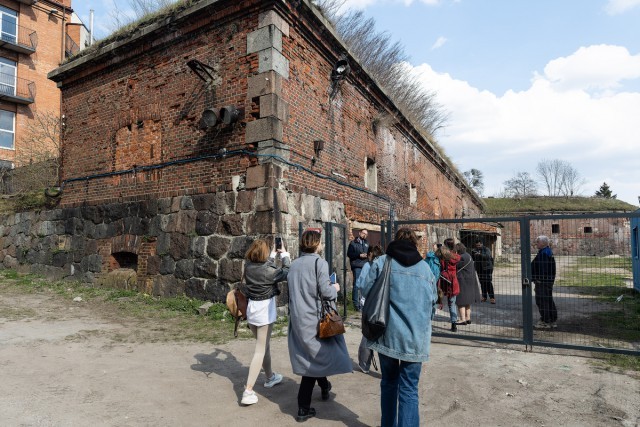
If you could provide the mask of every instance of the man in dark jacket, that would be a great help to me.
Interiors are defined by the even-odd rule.
[[[350,264],[353,274],[353,284],[352,299],[354,307],[357,311],[361,311],[359,292],[355,286],[358,280],[362,268],[367,261],[367,256],[369,245],[367,241],[368,231],[365,229],[361,229],[357,238],[350,242],[347,253],[347,255],[350,260]]]
[[[482,297],[481,301],[484,302],[489,298],[491,303],[495,304],[495,299],[494,288],[492,283],[493,261],[491,250],[483,245],[482,241],[478,240],[474,243],[474,247],[471,252],[472,257],[475,263],[475,267],[481,286]]]
[[[536,245],[538,249],[538,253],[531,264],[532,278],[534,285],[536,303],[541,317],[540,321],[534,327],[547,329],[557,327],[556,323],[557,317],[557,310],[553,299],[552,292],[556,274],[556,265],[554,257],[549,245],[549,240],[547,236],[539,236],[536,240]]]

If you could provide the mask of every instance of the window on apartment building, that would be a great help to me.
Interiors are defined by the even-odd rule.
[[[14,149],[15,123],[15,113],[10,111],[0,110],[0,148],[10,149]]]
[[[5,58],[0,58],[0,94],[15,96],[16,80],[16,62]]]
[[[417,189],[415,184],[409,184],[409,201],[411,206],[413,206],[417,204]]]
[[[560,232],[560,228],[559,224],[552,224],[552,234],[559,234]]]
[[[17,12],[4,6],[0,6],[0,17],[1,19],[0,24],[0,37],[3,41],[13,43],[15,44],[17,40]]]
[[[584,227],[583,231],[584,231],[585,234],[589,234],[594,232],[593,231],[592,227]]]
[[[377,191],[377,165],[374,159],[366,158],[365,163],[366,172],[365,173],[365,188],[373,191]]]

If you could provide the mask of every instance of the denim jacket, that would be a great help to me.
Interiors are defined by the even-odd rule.
[[[431,323],[433,310],[437,300],[436,279],[426,262],[422,262],[409,266],[404,266],[394,259],[391,263],[391,277],[389,319],[387,327],[383,335],[377,341],[367,341],[367,346],[371,349],[390,357],[409,362],[423,362],[429,360],[429,354],[432,328]],[[362,287],[363,294],[366,298],[377,278],[381,272],[387,255],[383,255],[376,259],[371,265],[365,282]]]

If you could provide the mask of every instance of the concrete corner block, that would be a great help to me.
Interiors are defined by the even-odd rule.
[[[282,76],[273,71],[268,71],[266,72],[251,76],[248,77],[248,85],[247,94],[248,98],[253,98],[264,95],[271,94],[281,95],[282,91]]]
[[[261,73],[273,70],[285,78],[289,79],[289,61],[278,51],[274,48],[269,48],[258,52],[258,71]]]
[[[245,133],[245,142],[248,144],[268,140],[272,140],[283,141],[283,122],[275,117],[267,117],[252,121],[247,123]]]
[[[258,144],[258,152],[263,155],[271,155],[280,157],[285,160],[290,160],[290,150],[289,146],[285,144],[278,141],[272,140],[267,140],[265,141],[260,141]],[[277,186],[278,177],[272,176],[267,185],[273,186]],[[260,163],[271,162],[272,160],[267,157],[262,157],[258,159]]]
[[[269,48],[273,48],[282,53],[282,32],[272,24],[252,32],[247,35],[247,54],[258,52]]]
[[[271,117],[276,117],[284,123],[288,122],[288,117],[289,107],[287,102],[283,101],[281,97],[275,94],[269,94],[260,97],[260,118]]]
[[[281,31],[284,36],[289,37],[290,28],[289,25],[279,14],[272,10],[259,14],[259,22],[258,27],[261,28],[266,26],[273,25]]]

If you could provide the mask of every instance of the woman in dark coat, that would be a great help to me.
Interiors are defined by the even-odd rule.
[[[480,301],[481,297],[473,259],[466,251],[466,247],[461,243],[457,243],[455,246],[456,253],[460,254],[460,260],[457,265],[457,276],[460,288],[460,292],[457,297],[456,302],[458,310],[458,325],[464,325],[471,324],[471,305]]]
[[[331,385],[326,376],[353,372],[352,365],[343,334],[321,340],[317,335],[317,330],[321,308],[321,298],[325,300],[335,300],[340,287],[338,283],[330,284],[328,263],[317,254],[321,248],[321,237],[320,232],[309,230],[303,233],[300,243],[300,257],[291,263],[288,276],[289,304],[290,313],[289,320],[288,345],[291,364],[294,373],[302,376],[298,396],[298,412],[296,420],[300,422],[314,416],[316,412],[314,408],[310,407],[313,388],[317,382],[321,389],[322,400],[329,400]]]

